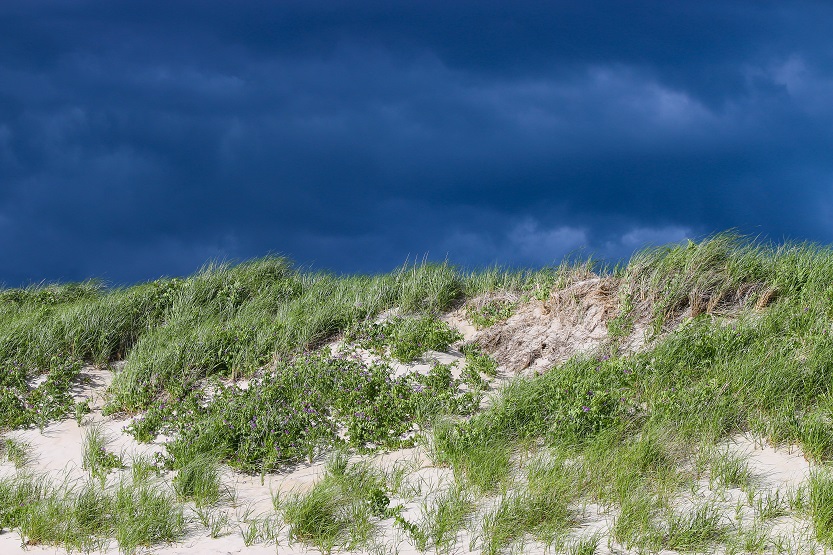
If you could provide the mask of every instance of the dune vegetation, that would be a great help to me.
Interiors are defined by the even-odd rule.
[[[84,464],[90,475],[83,483],[58,483],[32,472],[23,447],[7,436],[1,452],[17,469],[0,478],[0,529],[17,531],[24,540],[78,550],[100,549],[113,539],[122,551],[181,539],[196,528],[214,537],[233,529],[222,509],[235,495],[224,487],[221,468],[259,475],[280,473],[298,464],[326,460],[325,472],[311,489],[274,496],[274,512],[240,526],[246,544],[287,540],[326,552],[380,549],[384,528],[395,529],[416,552],[476,551],[492,554],[539,544],[563,553],[655,552],[796,553],[833,549],[833,332],[833,249],[813,244],[764,244],[729,233],[696,242],[644,249],[623,266],[603,267],[590,260],[533,270],[489,269],[469,272],[447,263],[410,263],[387,275],[340,276],[297,268],[284,258],[270,257],[237,264],[209,264],[193,276],[113,288],[94,281],[0,290],[0,432],[46,427],[52,422],[84,418],[90,406],[72,394],[85,366],[116,367],[103,413],[125,419],[126,431],[141,443],[165,437],[165,453],[156,460],[123,460],[94,426],[87,427]],[[591,279],[604,280],[610,309],[603,341],[541,371],[507,375],[485,345],[467,340],[444,316],[453,311],[481,330],[503,325],[525,306],[545,306],[555,294]],[[793,488],[771,488],[730,442],[742,435],[763,446],[795,446],[811,463],[811,475]],[[420,491],[408,478],[407,464],[385,469],[372,464],[372,455],[413,446],[423,449],[435,467],[447,469],[453,480],[435,492]],[[428,372],[413,369],[429,352],[445,352],[458,348],[459,363],[432,363]],[[641,337],[638,349],[625,341],[636,334]]]

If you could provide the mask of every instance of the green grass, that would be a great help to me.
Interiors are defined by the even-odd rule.
[[[777,489],[773,491],[765,491],[758,493],[750,492],[749,503],[755,512],[756,517],[763,522],[768,521],[790,514],[790,501],[789,496]]]
[[[483,552],[490,555],[496,555],[513,542],[522,539],[524,535],[530,533],[550,546],[562,537],[575,523],[567,503],[567,497],[561,491],[549,492],[538,491],[507,494],[501,498],[497,507],[485,515],[482,523],[483,545]]]
[[[513,446],[508,440],[500,436],[478,435],[478,430],[468,431],[466,425],[446,420],[436,420],[432,426],[429,447],[434,463],[441,466],[451,466],[457,479],[473,487],[480,493],[494,492],[509,479]]]
[[[172,542],[182,538],[186,531],[186,520],[182,508],[176,504],[173,495],[153,484],[122,484],[117,489],[113,503],[113,517],[114,535],[123,551],[131,552],[140,546],[148,546],[165,542]]]
[[[727,542],[726,554],[730,555],[751,554],[761,554],[766,553],[767,546],[770,544],[769,537],[769,530],[764,527],[759,523],[754,523],[750,526],[746,527],[740,527],[734,537]]]
[[[807,494],[783,499],[756,490],[747,462],[717,448],[736,434],[748,434],[776,445],[796,444],[822,469],[833,457],[833,250],[815,244],[766,244],[723,233],[702,241],[643,250],[627,264],[610,270],[590,261],[531,271],[494,268],[471,273],[448,264],[412,263],[386,275],[341,276],[299,269],[275,256],[238,264],[210,264],[189,278],[166,279],[124,288],[108,288],[97,282],[0,290],[0,431],[37,426],[73,416],[82,422],[85,410],[69,394],[82,365],[126,361],[112,383],[107,411],[139,415],[130,430],[141,441],[169,433],[167,466],[177,471],[176,490],[160,501],[141,488],[154,481],[150,467],[108,514],[129,514],[130,503],[162,509],[176,506],[175,494],[207,511],[221,491],[214,477],[218,460],[249,472],[267,472],[345,448],[361,453],[412,445],[417,430],[425,430],[433,461],[452,468],[458,487],[438,523],[396,521],[427,545],[446,545],[464,523],[467,500],[490,496],[500,501],[482,520],[483,550],[495,553],[532,537],[578,552],[591,549],[560,543],[577,521],[571,501],[587,499],[616,514],[613,539],[630,549],[708,550],[738,534],[751,546],[760,545],[761,529],[734,529],[715,506],[700,504],[687,513],[676,512],[674,502],[706,473],[713,490],[742,488],[761,523],[788,514],[808,514],[819,542],[832,546],[828,475],[821,469],[812,476]],[[393,362],[413,362],[430,349],[444,350],[461,338],[437,317],[478,297],[546,301],[552,292],[597,274],[610,278],[619,302],[608,327],[610,346],[574,357],[539,376],[511,380],[482,411],[479,401],[498,365],[475,344],[463,346],[466,362],[458,381],[449,366],[436,364],[428,375],[393,376]],[[350,482],[348,467],[331,471],[310,493],[293,497],[280,506],[294,537],[327,550],[346,545],[368,545],[387,485],[370,494]],[[27,533],[47,543],[49,515],[65,509],[32,479],[2,488],[11,499],[29,495],[43,518],[26,517]],[[537,453],[552,453],[561,464],[547,479],[560,495],[542,495],[530,470]],[[513,313],[515,300],[470,306],[469,315],[481,325],[492,325]],[[101,478],[118,464],[89,431],[85,465]],[[339,337],[382,356],[378,363],[362,363],[350,347],[333,354],[320,347]],[[650,345],[636,354],[619,353],[620,342],[645,325]],[[5,504],[3,521],[24,528],[18,509]],[[119,536],[126,546],[139,546],[124,529]],[[111,515],[106,533],[115,534],[117,517]],[[399,315],[378,323],[378,316],[388,310]],[[270,536],[253,525],[251,538]],[[207,528],[224,529],[206,516]],[[249,378],[248,390],[232,382]],[[176,536],[160,531],[154,539]]]
[[[414,526],[420,531],[415,539],[418,548],[422,551],[432,549],[437,552],[450,552],[455,544],[457,534],[470,520],[476,508],[475,500],[471,493],[459,484],[455,484],[441,492],[429,502],[423,503],[421,520]]]
[[[718,507],[708,503],[704,503],[692,508],[689,512],[682,514],[672,512],[668,518],[662,541],[663,548],[688,552],[702,552],[707,548],[726,539],[729,533],[728,527],[723,521],[723,517]]]
[[[210,537],[214,539],[230,534],[232,530],[231,526],[232,522],[228,512],[221,509],[216,509],[212,507],[197,507],[194,512],[198,520],[203,527],[207,529]]]
[[[393,358],[404,363],[413,362],[422,356],[427,350],[444,351],[454,342],[462,339],[462,335],[445,323],[430,315],[425,315],[415,318],[396,317],[380,322],[361,322],[348,327],[344,335],[344,341],[375,352],[379,355],[385,355],[388,351]]]
[[[390,507],[384,472],[364,463],[350,463],[343,453],[336,453],[328,463],[325,476],[308,491],[304,493],[293,492],[283,497],[275,497],[275,508],[290,527],[288,531],[290,539],[310,544],[327,554],[336,548],[353,549],[367,546],[380,519],[393,517],[396,511]]]
[[[214,505],[221,500],[223,490],[218,461],[209,454],[197,453],[189,460],[177,461],[179,467],[177,474],[173,480],[174,489],[179,499],[193,501],[197,507],[201,507]]]
[[[567,555],[594,555],[597,551],[598,546],[601,541],[601,536],[597,533],[587,537],[580,538],[567,542],[565,545]]]
[[[29,463],[31,458],[30,447],[28,444],[11,438],[5,438],[0,445],[0,455],[14,465],[16,469],[20,470]]]
[[[79,484],[68,483],[54,484],[45,477],[38,477],[23,473],[0,481],[0,528],[17,530],[26,545],[55,545],[70,550],[88,551],[104,549],[110,538],[115,538],[122,553],[133,553],[140,547],[176,541],[185,536],[186,520],[182,509],[161,483],[137,483],[129,481],[120,481],[114,490],[106,489],[98,480],[88,480]]]
[[[650,305],[654,334],[667,333],[667,323],[693,313],[696,317],[656,342],[652,349],[629,356],[579,356],[541,376],[514,380],[488,409],[449,430],[437,427],[436,460],[451,464],[456,472],[470,481],[478,468],[488,469],[496,463],[480,454],[480,447],[505,446],[493,451],[504,452],[521,443],[538,442],[569,454],[578,462],[573,473],[582,477],[585,494],[622,509],[613,533],[624,545],[659,545],[694,550],[725,540],[727,532],[715,508],[703,506],[690,514],[670,517],[666,530],[659,527],[658,519],[668,511],[671,498],[696,477],[682,471],[695,456],[735,433],[750,432],[776,443],[799,442],[808,456],[822,462],[830,458],[830,389],[833,354],[833,294],[829,286],[833,262],[830,251],[809,245],[770,248],[746,244],[731,236],[720,236],[702,243],[642,252],[619,274],[635,305]],[[713,458],[709,472],[714,486],[750,488],[751,476],[744,460],[724,453]],[[506,467],[479,482],[494,487],[511,472]],[[513,503],[509,499],[491,521],[511,520]],[[516,534],[535,526],[520,519],[510,529]],[[728,326],[712,318],[723,311],[733,314]],[[496,523],[489,530],[501,530]]]
[[[809,486],[809,512],[814,526],[815,536],[820,542],[829,547],[833,547],[833,477],[828,469],[815,471],[810,477]]]
[[[729,488],[739,488],[743,490],[748,490],[752,485],[752,475],[749,466],[744,457],[732,453],[727,451],[722,451],[715,453],[710,462],[710,478],[713,484]]]

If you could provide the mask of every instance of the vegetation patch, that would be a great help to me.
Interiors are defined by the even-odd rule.
[[[373,352],[380,356],[389,356],[403,363],[413,362],[422,356],[427,350],[446,351],[452,343],[462,339],[462,335],[437,318],[429,315],[413,318],[396,317],[380,322],[362,322],[349,327],[344,333],[344,341]]]
[[[481,329],[490,327],[496,323],[506,320],[513,314],[521,299],[514,295],[504,293],[487,295],[485,297],[469,301],[466,305],[465,313],[467,318],[476,328]]]
[[[251,381],[248,388],[242,389],[233,384],[219,386],[212,399],[204,404],[196,394],[175,405],[159,403],[142,418],[137,418],[127,430],[139,439],[151,439],[162,429],[176,437],[167,447],[172,460],[189,460],[196,453],[211,454],[242,470],[257,472],[273,470],[300,460],[310,460],[338,445],[348,445],[360,450],[409,446],[414,443],[412,431],[428,422],[438,414],[470,414],[480,402],[477,394],[461,389],[462,381],[453,379],[448,366],[437,365],[426,375],[414,372],[398,377],[393,376],[391,367],[383,362],[368,364],[347,355],[336,357],[320,351],[277,364],[274,369]]]
[[[186,520],[182,509],[161,483],[121,481],[114,490],[105,489],[100,482],[91,480],[78,484],[53,484],[46,478],[23,473],[0,481],[0,528],[18,530],[25,545],[55,545],[71,550],[87,551],[104,549],[111,537],[116,539],[122,552],[133,553],[138,547],[180,540],[186,532]]]
[[[111,439],[106,436],[100,425],[94,425],[88,429],[83,439],[82,467],[87,470],[94,476],[100,479],[103,483],[106,479],[107,474],[112,470],[124,468],[124,463],[120,456],[108,450]]]
[[[275,497],[275,507],[289,526],[289,535],[291,539],[314,545],[324,553],[329,553],[337,547],[343,549],[354,549],[366,546],[373,534],[374,528],[381,519],[390,518],[397,514],[398,509],[389,508],[390,501],[386,493],[387,489],[384,473],[364,463],[350,463],[344,453],[336,453],[329,461],[324,477],[305,493],[291,493],[283,498]]]
[[[166,465],[176,473],[170,488],[157,479],[155,464],[135,460],[122,481],[105,487],[110,471],[127,465],[94,427],[85,438],[84,465],[97,480],[61,487],[27,474],[24,462],[15,477],[0,480],[0,527],[19,531],[25,541],[87,551],[114,537],[124,551],[181,538],[186,526],[182,503],[189,503],[213,537],[233,528],[218,505],[226,494],[218,477],[221,462],[248,472],[270,472],[346,449],[331,457],[325,477],[308,491],[275,500],[290,537],[326,551],[370,547],[380,525],[399,526],[419,549],[450,550],[462,529],[475,530],[471,545],[491,554],[519,548],[531,538],[568,553],[593,553],[600,538],[574,538],[588,503],[613,516],[608,539],[615,546],[638,551],[810,552],[817,544],[833,548],[833,487],[827,467],[833,457],[833,287],[833,251],[814,245],[762,246],[725,233],[704,241],[641,251],[627,266],[605,271],[589,263],[532,271],[463,272],[447,264],[407,266],[387,275],[340,277],[297,270],[282,258],[269,258],[237,265],[213,265],[186,279],[163,280],[118,290],[91,283],[0,291],[0,432],[75,416],[80,423],[90,409],[70,396],[82,364],[127,361],[114,378],[107,411],[135,414],[129,432],[142,441],[168,433]],[[451,468],[455,482],[437,497],[425,498],[422,519],[407,520],[386,476],[365,463],[351,463],[347,455],[413,445],[423,439],[435,464]],[[817,469],[798,492],[760,489],[747,460],[717,448],[737,434],[747,434],[775,445],[798,444]],[[462,338],[435,315],[478,297],[502,301],[471,305],[469,316],[481,328],[476,344],[462,346],[466,363],[458,380],[452,365],[436,364],[424,375],[392,363],[418,361],[427,350],[444,351]],[[499,362],[523,368],[544,359],[539,374],[513,379],[479,408]],[[274,540],[281,525],[274,514],[240,523],[246,543]],[[813,537],[790,539],[771,531],[777,518],[807,518]],[[581,335],[512,332],[530,313],[548,326],[568,324]],[[341,334],[348,345],[336,354],[320,347]],[[3,452],[8,460],[25,461],[18,446],[6,441]],[[566,350],[554,339],[581,339]]]
[[[16,361],[0,362],[0,431],[35,425],[44,428],[48,422],[61,419],[70,414],[74,407],[70,390],[80,370],[80,363],[53,359],[49,365],[48,370],[37,387],[30,387],[29,382],[32,376],[23,363]]]

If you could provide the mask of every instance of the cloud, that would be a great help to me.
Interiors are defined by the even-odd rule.
[[[425,252],[464,264],[546,264],[578,249],[615,258],[627,255],[642,242],[662,242],[734,228],[760,235],[830,241],[833,174],[833,57],[825,24],[833,14],[829,3],[667,2],[660,4],[605,2],[489,2],[391,4],[382,2],[283,2],[279,4],[146,1],[140,6],[94,0],[60,4],[11,0],[0,7],[0,179],[0,247],[6,260],[0,280],[9,283],[106,275],[119,282],[194,270],[209,256],[244,258],[276,252],[335,271],[382,271]]]
[[[442,242],[442,247],[452,260],[467,258],[478,260],[483,264],[544,266],[557,263],[566,255],[575,252],[588,244],[588,237],[585,230],[568,226],[545,228],[538,222],[530,218],[526,218],[503,229],[495,227],[488,230],[465,229],[455,231]]]
[[[552,263],[567,253],[574,251],[587,244],[587,234],[582,230],[565,226],[552,229],[541,229],[537,223],[531,220],[526,220],[510,230],[508,237],[508,249],[517,253],[513,258],[519,259],[533,265],[540,265]]]

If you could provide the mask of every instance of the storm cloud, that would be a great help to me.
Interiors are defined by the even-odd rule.
[[[101,277],[118,284],[192,272],[209,259],[242,259],[280,252],[301,264],[343,272],[382,272],[423,254],[465,265],[543,265],[578,251],[615,260],[642,246],[695,237],[731,228],[763,237],[831,242],[833,231],[833,52],[829,31],[833,8],[829,2],[664,1],[660,2],[385,2],[55,1],[5,0],[0,7],[0,280],[8,285]]]

